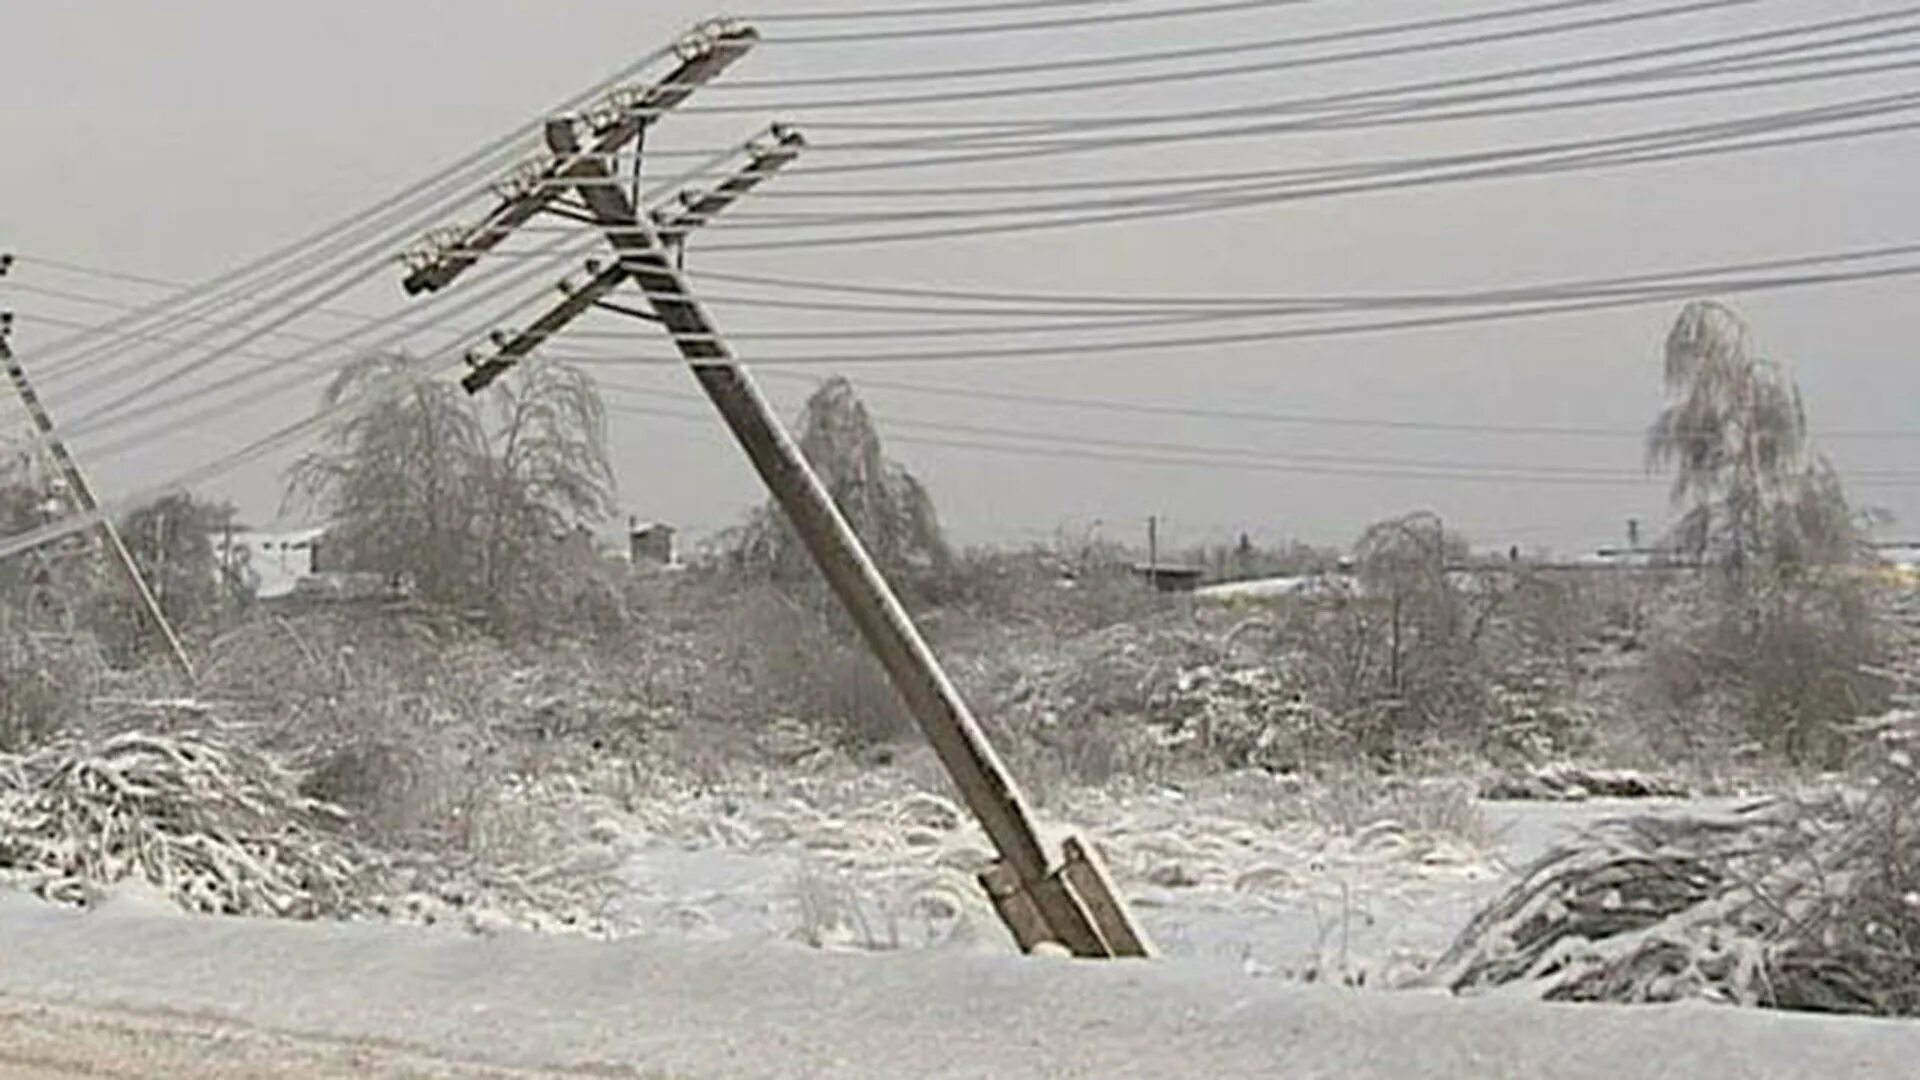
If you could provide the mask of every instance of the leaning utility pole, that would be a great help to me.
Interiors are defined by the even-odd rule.
[[[661,83],[640,91],[616,91],[605,106],[582,117],[555,117],[545,128],[550,159],[520,178],[480,226],[438,235],[409,257],[408,292],[441,288],[519,225],[545,209],[599,226],[617,259],[609,265],[590,263],[585,284],[562,283],[563,300],[520,333],[495,335],[498,351],[488,358],[470,356],[464,387],[477,393],[592,306],[660,322],[785,513],[828,583],[889,675],[1001,857],[980,879],[1023,952],[1052,942],[1084,957],[1148,956],[1151,946],[1120,900],[1093,846],[1074,836],[1064,840],[1059,865],[1050,858],[1022,794],[939,662],[759,389],[733,355],[672,258],[688,235],[799,155],[806,142],[798,133],[777,125],[744,148],[745,166],[710,191],[680,195],[677,212],[645,211],[620,186],[612,162],[653,120],[749,50],[758,36],[749,26],[731,21],[705,24],[678,44],[681,66]],[[605,297],[630,278],[648,302],[648,313],[614,305]],[[556,206],[566,192],[578,201]]]
[[[170,658],[191,687],[196,680],[196,673],[183,645],[109,516],[102,513],[90,483],[57,434],[52,419],[31,384],[21,363],[11,350],[7,340],[12,320],[11,313],[0,313],[0,361],[62,476],[73,501],[83,513],[97,515],[97,530],[105,546],[128,580],[145,614],[165,644]],[[0,262],[0,274],[5,273],[5,264]]]

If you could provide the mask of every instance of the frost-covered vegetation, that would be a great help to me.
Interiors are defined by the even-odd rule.
[[[1824,774],[1843,794],[1724,824],[1615,827],[1530,869],[1427,977],[1463,991],[1521,981],[1550,998],[1656,1000],[1702,995],[1749,1003],[1909,1014],[1920,917],[1907,824],[1920,789],[1912,761],[1913,598],[1858,558],[1857,515],[1811,446],[1797,391],[1781,369],[1757,361],[1731,312],[1700,304],[1675,325],[1665,368],[1673,403],[1652,430],[1650,460],[1676,469],[1676,557],[1663,567],[1577,574],[1507,559],[1481,561],[1431,512],[1394,515],[1364,530],[1345,552],[1243,542],[1204,555],[1219,575],[1308,574],[1319,587],[1217,604],[1151,591],[1127,567],[1131,553],[1082,542],[1004,551],[956,551],[941,530],[933,493],[889,457],[849,383],[829,382],[801,416],[800,442],[925,629],[1021,782],[1049,817],[1093,826],[1125,886],[1274,891],[1299,886],[1288,860],[1373,859],[1383,840],[1418,865],[1463,864],[1489,840],[1474,796],[1556,798],[1762,786]],[[985,914],[968,875],[988,858],[883,675],[814,578],[786,523],[764,508],[680,572],[653,572],[566,541],[613,505],[599,406],[590,379],[536,367],[486,408],[383,358],[352,367],[329,391],[331,401],[368,397],[294,473],[289,492],[327,515],[344,565],[411,582],[409,595],[348,603],[253,603],[203,542],[229,512],[182,496],[130,518],[129,541],[166,589],[203,674],[191,691],[172,683],[97,552],[78,539],[0,564],[0,874],[54,899],[81,901],[122,878],[146,879],[194,910],[307,917],[374,917],[616,933],[622,835],[643,834],[733,850],[807,852],[787,897],[800,940],[892,948]],[[24,456],[0,474],[0,526],[13,533],[41,524],[58,492]]]

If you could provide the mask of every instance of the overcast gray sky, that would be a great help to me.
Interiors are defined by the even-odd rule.
[[[200,281],[386,196],[664,43],[714,8],[701,3],[578,0],[43,2],[0,0],[6,108],[0,110],[0,250],[172,280]],[[837,248],[703,251],[769,236],[738,227],[695,240],[692,268],[835,281],[1057,293],[1304,294],[1478,289],[1760,260],[1912,241],[1920,134],[1898,134],[1647,166],[1436,186],[1051,231]],[[1280,456],[1351,455],[1523,469],[1640,469],[1636,436],[1661,404],[1659,345],[1678,301],[1621,310],[1345,337],[1069,357],[847,365],[851,377],[1226,409],[1473,424],[1562,424],[1620,427],[1616,438],[1357,429],[1131,415],[866,389],[879,419],[995,425],[1081,439],[1233,446]],[[651,144],[664,152],[722,146],[779,117],[799,124],[820,147],[775,184],[803,194],[846,184],[1037,183],[1381,159],[1603,136],[1917,89],[1913,71],[1524,117],[1183,143],[1001,163],[806,177],[807,168],[869,159],[832,145],[865,135],[825,125],[850,119],[1113,115],[1246,104],[1656,46],[1899,6],[1847,0],[1762,0],[1687,16],[1450,52],[1124,88],[884,110],[792,107],[794,101],[950,90],[955,82],[702,91],[694,106],[761,104],[763,110],[673,116]],[[951,529],[965,541],[1023,541],[1090,524],[1131,539],[1158,513],[1170,544],[1254,536],[1345,543],[1368,521],[1417,507],[1437,510],[1480,543],[1580,550],[1621,539],[1625,519],[1666,520],[1663,484],[1323,475],[1093,460],[900,441],[892,453],[927,481]],[[1253,11],[1011,34],[802,45],[779,36],[895,28],[898,20],[764,24],[769,39],[729,73],[736,79],[781,79],[1033,61],[1228,42],[1462,13],[1461,3],[1326,0]],[[1920,312],[1910,278],[1733,297],[1764,353],[1793,366],[1816,433],[1918,429]],[[719,426],[617,412],[613,440],[624,508],[702,531],[733,523],[760,492]],[[125,447],[122,427],[79,436],[80,451],[109,493],[162,482],[314,409],[312,384]],[[26,284],[120,301],[149,301],[155,291],[22,261],[0,299],[22,316],[14,341],[23,358],[66,331],[30,318],[100,321],[113,309],[24,291]],[[256,460],[202,487],[264,521],[276,512],[284,454]],[[717,317],[741,335],[883,323],[720,302]],[[1834,438],[1823,445],[1845,470],[1902,469],[1920,440]],[[49,376],[48,396],[62,417],[78,416],[124,389]],[[1857,487],[1855,496],[1920,526],[1920,481]],[[378,314],[403,305],[397,267],[335,305]],[[691,394],[684,370],[650,365],[616,373],[624,385]],[[633,331],[632,342],[590,341],[652,357],[670,352],[645,326],[596,318],[588,329]],[[823,351],[823,342],[748,339],[744,355]],[[841,204],[769,196],[739,208],[764,213]],[[770,376],[767,389],[791,414],[807,384]],[[853,344],[876,351],[950,347],[938,339]],[[1587,3],[1593,14],[1670,7],[1670,2]],[[610,400],[690,411],[701,405],[621,394]],[[828,0],[765,0],[767,13],[828,6]],[[1196,70],[1210,61],[1179,61],[1120,71]],[[969,86],[1065,80],[1043,73]],[[1332,52],[1326,45],[1230,61]],[[975,343],[1003,348],[1034,340],[1009,335]],[[214,375],[261,362],[229,356]],[[460,321],[481,330],[497,304]],[[1474,0],[1474,8],[1516,7],[1522,0]],[[662,157],[655,177],[687,161]]]

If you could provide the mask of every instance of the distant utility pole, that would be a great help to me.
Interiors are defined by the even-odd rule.
[[[166,524],[166,515],[163,508],[155,511],[154,532],[154,552],[153,585],[156,597],[163,611],[166,592],[167,537]]]
[[[90,483],[58,436],[49,414],[30,383],[23,367],[11,351],[8,340],[12,319],[11,313],[0,313],[0,363],[4,365],[15,390],[43,439],[54,462],[62,475],[73,501],[83,513],[98,515],[96,527],[104,544],[114,560],[122,569],[144,612],[165,644],[170,658],[191,687],[196,681],[196,673],[181,641],[124,543],[109,515],[102,514]],[[9,259],[0,263],[0,275],[4,275]]]
[[[615,263],[590,263],[584,284],[562,283],[562,300],[519,333],[496,335],[493,356],[472,358],[463,386],[477,393],[588,308],[598,307],[661,324],[792,524],[826,580],[887,672],[1001,857],[980,880],[1023,951],[1053,942],[1084,957],[1147,956],[1151,947],[1115,892],[1093,846],[1074,836],[1064,841],[1059,865],[1049,857],[1020,791],[946,673],[793,440],[689,288],[679,266],[687,236],[798,156],[806,142],[798,133],[777,125],[743,149],[744,167],[710,191],[681,194],[675,211],[644,211],[618,181],[613,157],[638,141],[648,124],[747,52],[759,35],[744,23],[726,21],[702,25],[675,46],[682,62],[662,83],[640,90],[619,90],[585,117],[555,117],[545,127],[550,159],[508,192],[483,222],[415,252],[404,285],[410,293],[438,289],[542,210],[598,226],[616,255]],[[615,304],[605,297],[630,278],[649,305],[645,312]]]
[[[1148,517],[1148,570],[1150,578],[1157,578],[1158,562],[1158,519],[1156,515]]]

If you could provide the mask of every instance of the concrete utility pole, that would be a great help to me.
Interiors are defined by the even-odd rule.
[[[105,546],[131,585],[143,611],[165,644],[170,658],[191,687],[196,681],[196,673],[182,643],[109,516],[99,513],[99,506],[90,483],[58,436],[50,416],[31,384],[21,363],[11,350],[7,339],[12,319],[11,313],[0,314],[0,361],[62,476],[74,502],[83,513],[98,514],[97,530]]]
[[[980,879],[1023,951],[1053,942],[1082,957],[1149,956],[1150,944],[1124,907],[1092,846],[1073,836],[1064,841],[1059,866],[1050,859],[1023,796],[932,651],[748,373],[739,365],[702,305],[692,295],[673,255],[687,235],[799,155],[805,141],[795,132],[775,126],[771,141],[748,146],[746,166],[708,193],[681,197],[677,214],[646,213],[623,189],[612,166],[611,154],[638,137],[644,122],[616,141],[607,132],[627,130],[623,120],[586,124],[595,141],[584,144],[578,118],[550,120],[546,133],[553,160],[528,198],[548,202],[569,186],[618,256],[611,266],[590,265],[585,286],[562,288],[566,298],[520,333],[503,337],[496,355],[473,360],[463,385],[476,393],[590,306],[613,307],[603,297],[630,277],[644,294],[651,314],[613,308],[661,323],[763,480],[906,703],[1001,857]],[[749,48],[757,36],[749,27],[728,23],[704,28],[681,44],[682,67],[659,86],[631,100],[661,102],[667,87],[689,90]],[[508,200],[470,235],[495,243],[532,212]],[[456,276],[429,253],[418,258],[407,287],[437,288]],[[474,246],[469,239],[455,238],[460,258]]]

